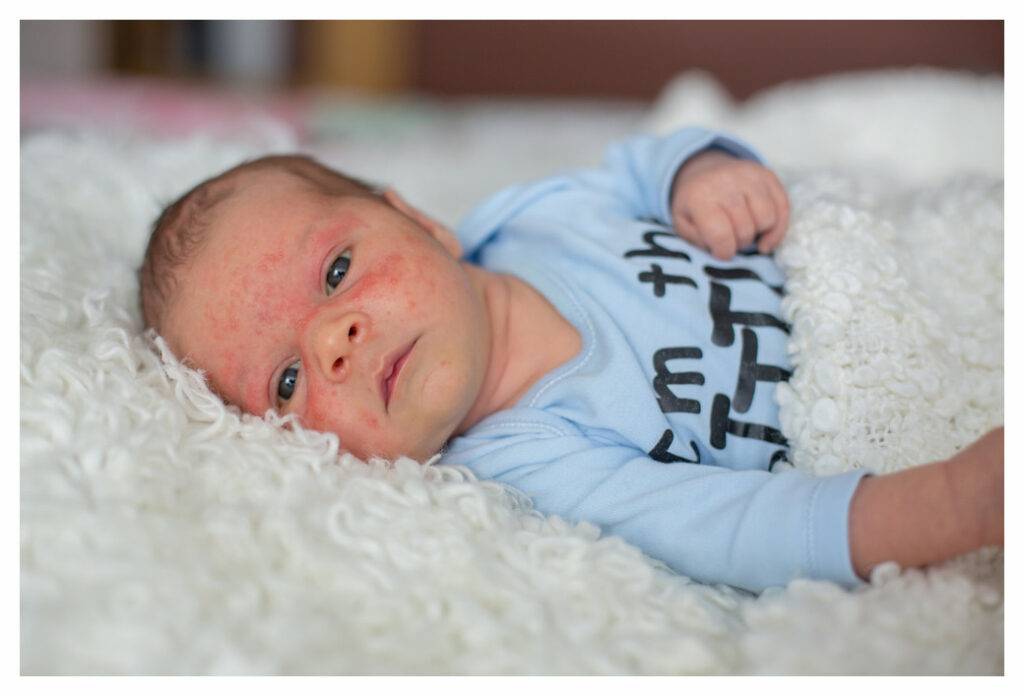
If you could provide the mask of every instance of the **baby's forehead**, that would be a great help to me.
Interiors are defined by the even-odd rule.
[[[313,201],[323,194],[315,186],[290,172],[273,169],[261,169],[235,174],[232,178],[218,184],[219,190],[223,192],[220,203],[211,212],[209,219],[210,228],[222,227],[225,223],[233,224],[237,223],[238,217],[246,215],[255,209],[266,209],[286,212],[291,205]]]
[[[273,185],[296,188],[321,195],[340,196],[355,194],[365,195],[367,191],[343,175],[327,168],[312,160],[301,156],[273,156],[249,166],[244,166],[233,174],[246,180],[251,185]]]
[[[311,182],[295,173],[279,167],[259,167],[234,173],[224,184],[238,193],[259,191],[263,194],[268,190],[283,192],[301,192],[312,193],[319,192],[316,186]]]

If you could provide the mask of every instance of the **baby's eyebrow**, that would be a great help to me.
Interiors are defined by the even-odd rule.
[[[304,251],[311,247],[318,246],[322,239],[331,237],[339,233],[347,239],[351,236],[352,232],[362,224],[358,214],[350,212],[342,212],[333,216],[329,224],[323,225],[318,227],[315,223],[306,228],[303,232],[303,238],[299,245]]]
[[[337,228],[334,226],[321,227],[318,232],[315,225],[310,225],[303,233],[303,237],[300,243],[300,247],[303,252],[310,252],[317,247],[322,239],[333,235]]]
[[[308,250],[315,230],[315,224],[311,224],[301,231],[301,236],[300,245],[303,251]]]

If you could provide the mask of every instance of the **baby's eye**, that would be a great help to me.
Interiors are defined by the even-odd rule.
[[[336,288],[342,281],[351,263],[351,252],[348,249],[334,260],[327,272],[325,280],[328,294]]]
[[[299,368],[299,363],[297,362],[285,368],[280,378],[277,391],[278,398],[284,402],[288,401],[294,394]]]

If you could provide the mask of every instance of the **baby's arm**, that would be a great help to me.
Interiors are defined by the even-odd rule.
[[[721,149],[711,148],[692,157],[679,169],[672,184],[671,209],[674,227],[681,236],[697,246],[710,250],[717,258],[725,260],[734,256],[736,252],[757,240],[758,250],[765,254],[778,246],[784,236],[789,220],[789,202],[784,187],[773,172],[757,162],[738,158]]]
[[[862,479],[851,503],[849,529],[852,563],[859,576],[866,580],[875,566],[886,561],[895,561],[902,567],[916,567],[940,562],[981,547],[1003,545],[1003,427],[990,432],[951,458],[892,474]]]

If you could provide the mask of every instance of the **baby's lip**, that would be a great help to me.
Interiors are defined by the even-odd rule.
[[[411,341],[392,351],[385,358],[381,368],[378,372],[378,382],[381,395],[386,411],[399,373],[404,365],[406,356],[410,353],[418,338]]]

